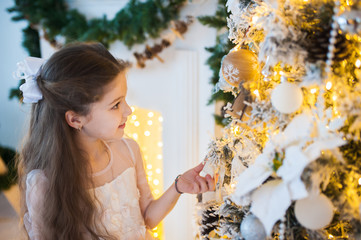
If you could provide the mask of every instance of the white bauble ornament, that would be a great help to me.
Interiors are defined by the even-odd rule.
[[[257,217],[251,214],[251,215],[246,216],[243,220],[240,227],[241,234],[244,239],[245,237],[245,240],[265,240],[266,238],[266,233],[263,225]]]
[[[272,105],[276,108],[279,112],[288,114],[294,112],[299,109],[302,104],[303,100],[303,94],[301,89],[298,85],[285,81],[279,85],[272,91],[271,98]]]
[[[298,221],[305,227],[309,229],[315,230],[320,229],[328,225],[332,221],[333,215],[333,207],[334,209],[332,202],[323,194],[318,195],[310,195],[309,197],[296,201],[295,208],[295,214]]]

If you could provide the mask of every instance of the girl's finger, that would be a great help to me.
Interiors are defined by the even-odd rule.
[[[204,164],[202,161],[201,163],[192,169],[198,174],[201,172],[204,166]]]
[[[200,192],[200,187],[198,183],[197,182],[193,182],[193,192],[191,193],[195,194]]]
[[[210,191],[214,191],[215,189],[215,179],[213,178],[208,174],[207,176],[206,174],[206,179],[208,187],[209,192]]]
[[[208,190],[208,186],[207,181],[203,178],[199,176],[197,176],[196,179],[198,181],[200,188],[200,193],[207,192]]]

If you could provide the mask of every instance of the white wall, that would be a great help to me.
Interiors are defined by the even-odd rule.
[[[6,12],[6,8],[13,7],[13,0],[1,0],[0,5],[0,72],[0,145],[14,148],[18,146],[20,140],[24,133],[24,121],[27,117],[27,106],[21,106],[16,99],[11,101],[8,99],[10,88],[17,87],[18,83],[12,76],[13,73],[16,68],[16,63],[27,56],[27,52],[21,47],[22,33],[21,29],[26,26],[25,22],[19,23],[15,23],[11,21],[11,16]]]
[[[198,163],[204,158],[210,138],[214,135],[214,123],[212,115],[214,111],[214,106],[205,106],[210,95],[212,86],[208,83],[212,74],[205,62],[209,55],[204,49],[204,47],[213,45],[215,41],[215,30],[205,27],[195,20],[184,36],[185,40],[177,39],[172,46],[164,50],[159,56],[166,62],[161,63],[156,59],[146,62],[147,67],[143,69],[132,68],[128,76],[128,100],[129,104],[161,112],[164,118],[163,132],[164,152],[164,175],[165,187],[169,186],[177,175]],[[9,14],[1,12],[0,34],[5,37],[0,38],[1,56],[1,73],[0,134],[0,144],[15,147],[18,143],[23,134],[23,125],[28,111],[26,107],[22,107],[14,100],[10,102],[7,98],[9,89],[18,83],[12,79],[12,72],[15,68],[17,62],[25,57],[26,53],[21,46],[21,29],[26,23],[11,23]],[[192,225],[193,207],[195,203],[195,197],[183,195],[174,210],[164,221],[166,238],[168,240],[192,239],[193,234]],[[90,17],[97,17],[107,14],[109,20],[127,2],[124,0],[90,0],[68,0],[69,4]],[[215,14],[217,0],[209,1],[193,1],[184,8],[181,14],[183,16],[190,15],[195,16]],[[116,57],[133,60],[132,55],[121,43],[117,42],[112,45],[110,50]],[[43,57],[49,57],[53,50],[42,40],[42,47]],[[0,5],[0,10],[13,5],[11,0],[1,0]],[[138,52],[143,52],[144,46],[140,45],[135,48]]]

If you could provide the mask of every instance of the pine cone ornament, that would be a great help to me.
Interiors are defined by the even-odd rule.
[[[210,205],[202,214],[202,216],[200,224],[200,232],[203,240],[209,240],[209,234],[218,227],[219,223],[219,215],[218,211],[219,209],[219,205]]]
[[[322,29],[313,33],[309,35],[306,39],[305,47],[308,52],[308,61],[314,63],[320,60],[325,62],[327,59],[328,48],[331,28],[326,29]],[[338,34],[336,38],[335,49],[333,61],[341,61],[349,57],[351,48],[347,45],[349,45],[344,35]]]

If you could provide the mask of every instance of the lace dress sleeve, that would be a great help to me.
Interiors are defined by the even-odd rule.
[[[26,182],[26,201],[27,211],[24,215],[24,222],[25,228],[31,240],[41,240],[45,238],[42,235],[43,220],[42,215],[43,210],[44,196],[48,188],[48,181],[45,175],[42,170],[33,170],[27,175]]]
[[[144,166],[142,155],[140,151],[139,145],[133,140],[127,141],[129,141],[131,146],[134,153],[135,161],[135,165],[137,177],[137,186],[139,190],[140,194],[140,198],[139,200],[140,208],[143,216],[143,218],[145,213],[146,209],[150,203],[154,198],[151,192],[150,187],[148,183],[145,171]]]

